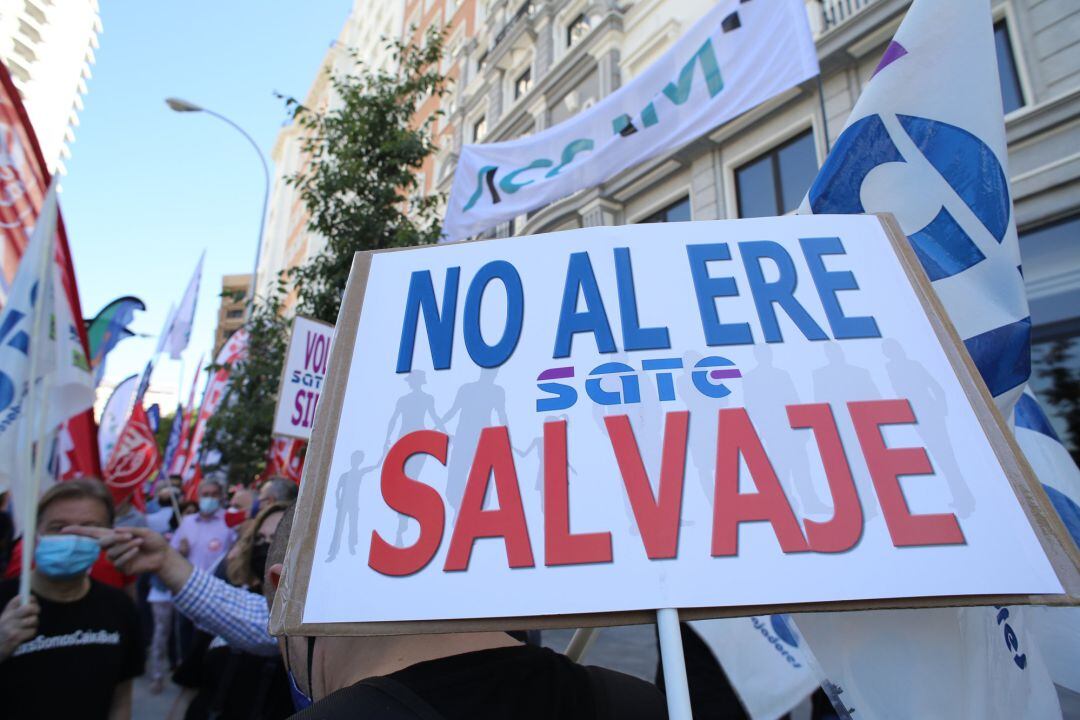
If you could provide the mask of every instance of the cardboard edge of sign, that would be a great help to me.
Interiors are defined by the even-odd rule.
[[[303,623],[303,613],[310,577],[310,565],[301,559],[313,557],[348,376],[373,255],[396,250],[360,252],[355,255],[336,326],[335,345],[338,351],[331,353],[325,391],[318,405],[282,576],[268,626],[272,635],[329,636],[358,636],[615,626],[655,622],[655,609],[580,614],[377,622]],[[679,609],[680,617],[686,620],[737,617],[765,614],[1030,604],[1057,606],[1080,605],[1080,550],[1075,546],[1007,426],[900,227],[891,213],[876,214],[967,396],[1054,571],[1065,590],[1062,594],[977,595],[918,597]]]
[[[290,353],[292,342],[296,334],[297,322],[300,319],[329,328],[332,336],[335,328],[333,324],[305,315],[296,314],[290,324],[289,340],[286,346],[286,360]],[[273,416],[275,420],[280,412],[283,399],[283,392],[285,388],[288,363],[283,364],[278,386],[277,397]],[[272,432],[273,436],[308,441],[308,436],[283,432]]]

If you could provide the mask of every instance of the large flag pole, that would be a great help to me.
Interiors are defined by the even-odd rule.
[[[56,210],[56,190],[54,181],[50,184],[37,224],[41,231],[40,254],[38,260],[37,288],[28,358],[29,368],[27,375],[29,385],[28,409],[33,422],[27,423],[31,432],[23,432],[21,453],[24,467],[23,478],[27,483],[21,497],[21,520],[23,535],[19,588],[20,604],[25,605],[29,602],[33,552],[36,540],[36,517],[47,431],[45,424],[48,413],[45,405],[48,400],[48,384],[51,373],[44,373],[39,384],[36,372],[42,361],[42,347],[45,329],[46,304],[51,301],[50,276],[53,272],[51,256],[55,237],[54,221]]]

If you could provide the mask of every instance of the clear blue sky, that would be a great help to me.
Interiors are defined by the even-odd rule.
[[[264,183],[255,152],[237,132],[218,120],[204,114],[171,112],[162,101],[168,96],[182,97],[231,118],[252,135],[270,162],[270,152],[285,115],[283,103],[274,92],[303,98],[314,79],[320,63],[347,18],[351,0],[187,0],[181,3],[107,0],[101,3],[103,29],[97,55],[60,200],[71,243],[84,314],[90,317],[112,298],[132,294],[144,300],[148,311],[139,314],[131,328],[157,336],[172,301],[178,301],[203,248],[208,252],[191,343],[185,355],[184,397],[200,353],[210,353],[222,275],[251,272]],[[108,358],[106,380],[116,381],[141,370],[156,346],[156,339],[131,338],[122,342]],[[181,364],[164,359],[155,373],[155,385],[176,385]]]

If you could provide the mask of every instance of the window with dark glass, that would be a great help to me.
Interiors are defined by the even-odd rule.
[[[586,36],[590,29],[590,23],[586,15],[582,13],[575,18],[567,25],[566,38],[567,47],[572,47],[578,42]]]
[[[1008,113],[1023,106],[1024,101],[1014,57],[1007,23],[1004,19],[994,23],[994,36],[1004,113]]]
[[[744,218],[782,215],[796,209],[813,181],[818,169],[816,153],[812,131],[808,130],[779,146],[737,168],[735,172],[739,216]]]
[[[531,73],[531,67],[525,70],[514,82],[514,100],[518,99],[524,95],[530,90],[532,82]]]
[[[639,223],[654,223],[681,222],[691,220],[691,210],[689,197],[684,197],[652,214],[640,220]]]
[[[486,134],[486,116],[482,116],[474,123],[472,136],[474,142],[481,142]]]

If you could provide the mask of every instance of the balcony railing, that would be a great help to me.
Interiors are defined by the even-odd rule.
[[[833,28],[843,23],[868,6],[872,4],[877,0],[821,0],[823,16],[826,30]]]

